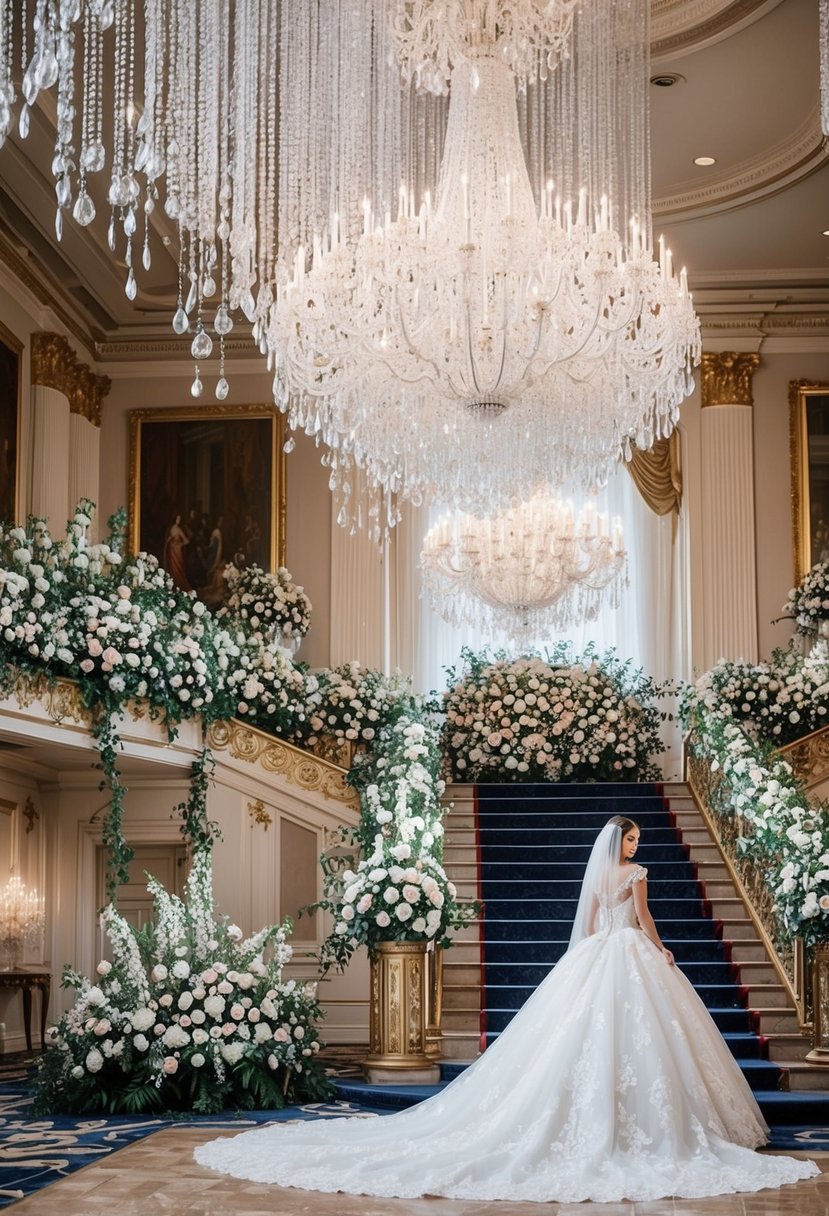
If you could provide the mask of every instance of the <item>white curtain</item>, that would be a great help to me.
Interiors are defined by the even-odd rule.
[[[596,499],[598,510],[621,518],[628,552],[628,586],[622,591],[619,609],[602,608],[596,621],[582,623],[562,634],[534,639],[534,645],[541,650],[563,639],[571,642],[577,653],[591,640],[602,650],[613,646],[621,659],[630,658],[657,681],[686,679],[690,673],[689,654],[687,508],[682,509],[675,536],[672,516],[658,517],[646,506],[626,470],[620,467]],[[402,670],[411,672],[418,691],[443,690],[446,686],[445,667],[459,665],[461,648],[482,649],[490,640],[472,625],[457,629],[444,622],[422,597],[419,556],[422,538],[442,511],[424,507],[408,509],[395,537],[392,569],[394,589],[392,609],[393,659]],[[662,763],[665,778],[679,777],[681,766],[679,725],[667,723],[662,737],[669,748]]]

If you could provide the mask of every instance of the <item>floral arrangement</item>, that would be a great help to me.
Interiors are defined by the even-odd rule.
[[[829,661],[818,656],[804,656],[794,647],[775,650],[768,662],[753,664],[723,660],[685,689],[682,704],[686,718],[700,711],[717,714],[731,721],[743,723],[747,732],[756,739],[779,747],[825,725],[829,711]]]
[[[242,627],[249,636],[273,640],[301,639],[309,630],[312,604],[302,588],[294,583],[287,569],[280,567],[272,574],[254,564],[241,569],[229,563],[225,568],[224,575],[229,593],[225,603],[218,613],[219,619],[226,619]]]
[[[35,1113],[74,1113],[95,1110],[132,1113],[156,1109],[192,1109],[206,1114],[229,1108],[276,1108],[299,1098],[316,1100],[330,1096],[331,1089],[317,1058],[320,1045],[315,1024],[319,1014],[314,985],[304,986],[281,978],[292,951],[285,940],[291,924],[269,927],[246,939],[236,926],[214,916],[210,849],[196,851],[183,902],[151,879],[148,885],[155,904],[155,921],[138,932],[109,904],[102,917],[112,949],[112,962],[100,961],[93,981],[67,968],[62,982],[76,991],[76,1002],[51,1031],[51,1049],[41,1059],[35,1086]]]
[[[821,622],[829,619],[829,561],[814,565],[796,588],[791,589],[783,609],[785,615],[794,619],[797,632],[806,635],[815,635]]]
[[[665,749],[659,737],[659,725],[668,715],[657,708],[656,700],[668,692],[610,652],[600,655],[591,648],[575,657],[564,644],[543,658],[537,655],[514,659],[463,650],[464,667],[460,674],[449,671],[450,687],[444,696],[445,720],[443,740],[452,779],[466,781],[640,781],[660,778],[653,757]]]
[[[362,813],[358,831],[341,828],[341,838],[360,858],[353,867],[338,871],[333,854],[323,858],[326,895],[319,905],[334,913],[335,925],[321,953],[324,970],[333,965],[343,967],[359,944],[371,951],[382,941],[430,941],[449,946],[449,932],[467,923],[479,912],[476,903],[459,904],[456,889],[442,867],[442,828],[440,798],[443,791],[438,729],[429,720],[424,702],[410,695],[397,697],[395,715],[380,727],[373,751],[359,756],[352,776],[361,794]]]
[[[412,702],[409,679],[398,672],[389,677],[378,671],[364,668],[355,660],[339,667],[318,672],[314,683],[309,683],[306,696],[311,734],[306,741],[312,746],[322,734],[357,745],[374,745],[380,726],[392,719],[401,703]]]
[[[714,811],[726,831],[732,834],[735,817],[739,822],[739,845],[743,858],[761,872],[771,893],[782,942],[800,934],[810,944],[826,940],[829,929],[829,818],[824,807],[811,806],[790,765],[773,751],[772,746],[732,720],[728,700],[718,701],[708,688],[700,695],[700,681],[684,695],[682,711],[686,724],[693,729],[691,745],[695,754],[705,759],[716,776],[710,792]]]

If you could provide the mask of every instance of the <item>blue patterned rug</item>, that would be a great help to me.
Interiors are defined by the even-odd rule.
[[[274,1111],[230,1112],[215,1116],[105,1116],[33,1118],[29,1113],[32,1101],[29,1085],[33,1072],[31,1061],[24,1059],[17,1065],[4,1063],[0,1069],[0,1208],[8,1207],[26,1196],[155,1132],[166,1128],[198,1125],[207,1133],[227,1129],[243,1130],[266,1123],[348,1116],[372,1117],[392,1113],[388,1107],[372,1107],[369,1100],[357,1102],[341,1099],[326,1103],[309,1103]]]

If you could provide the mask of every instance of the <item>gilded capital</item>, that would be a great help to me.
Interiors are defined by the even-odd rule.
[[[93,374],[88,366],[78,361],[67,339],[61,335],[41,332],[33,335],[31,351],[31,384],[52,388],[64,394],[69,402],[71,412],[83,416],[95,426],[100,426],[103,401],[111,386],[110,378]]]
[[[759,353],[731,352],[708,353],[703,352],[701,364],[701,403],[703,407],[723,405],[753,405],[752,388],[752,375],[761,362]]]

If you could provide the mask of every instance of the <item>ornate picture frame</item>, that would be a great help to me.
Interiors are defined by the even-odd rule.
[[[20,523],[20,442],[22,407],[22,361],[23,343],[0,324],[0,521]]]
[[[242,566],[256,563],[271,572],[285,561],[286,487],[282,416],[269,405],[248,405],[222,405],[136,410],[130,412],[129,546],[132,552],[146,551],[155,555],[182,590],[194,590],[207,605],[218,606],[225,596],[223,572],[229,562]]]
[[[829,559],[829,385],[799,380],[789,383],[792,518],[793,524],[794,582],[798,584],[815,563]]]

